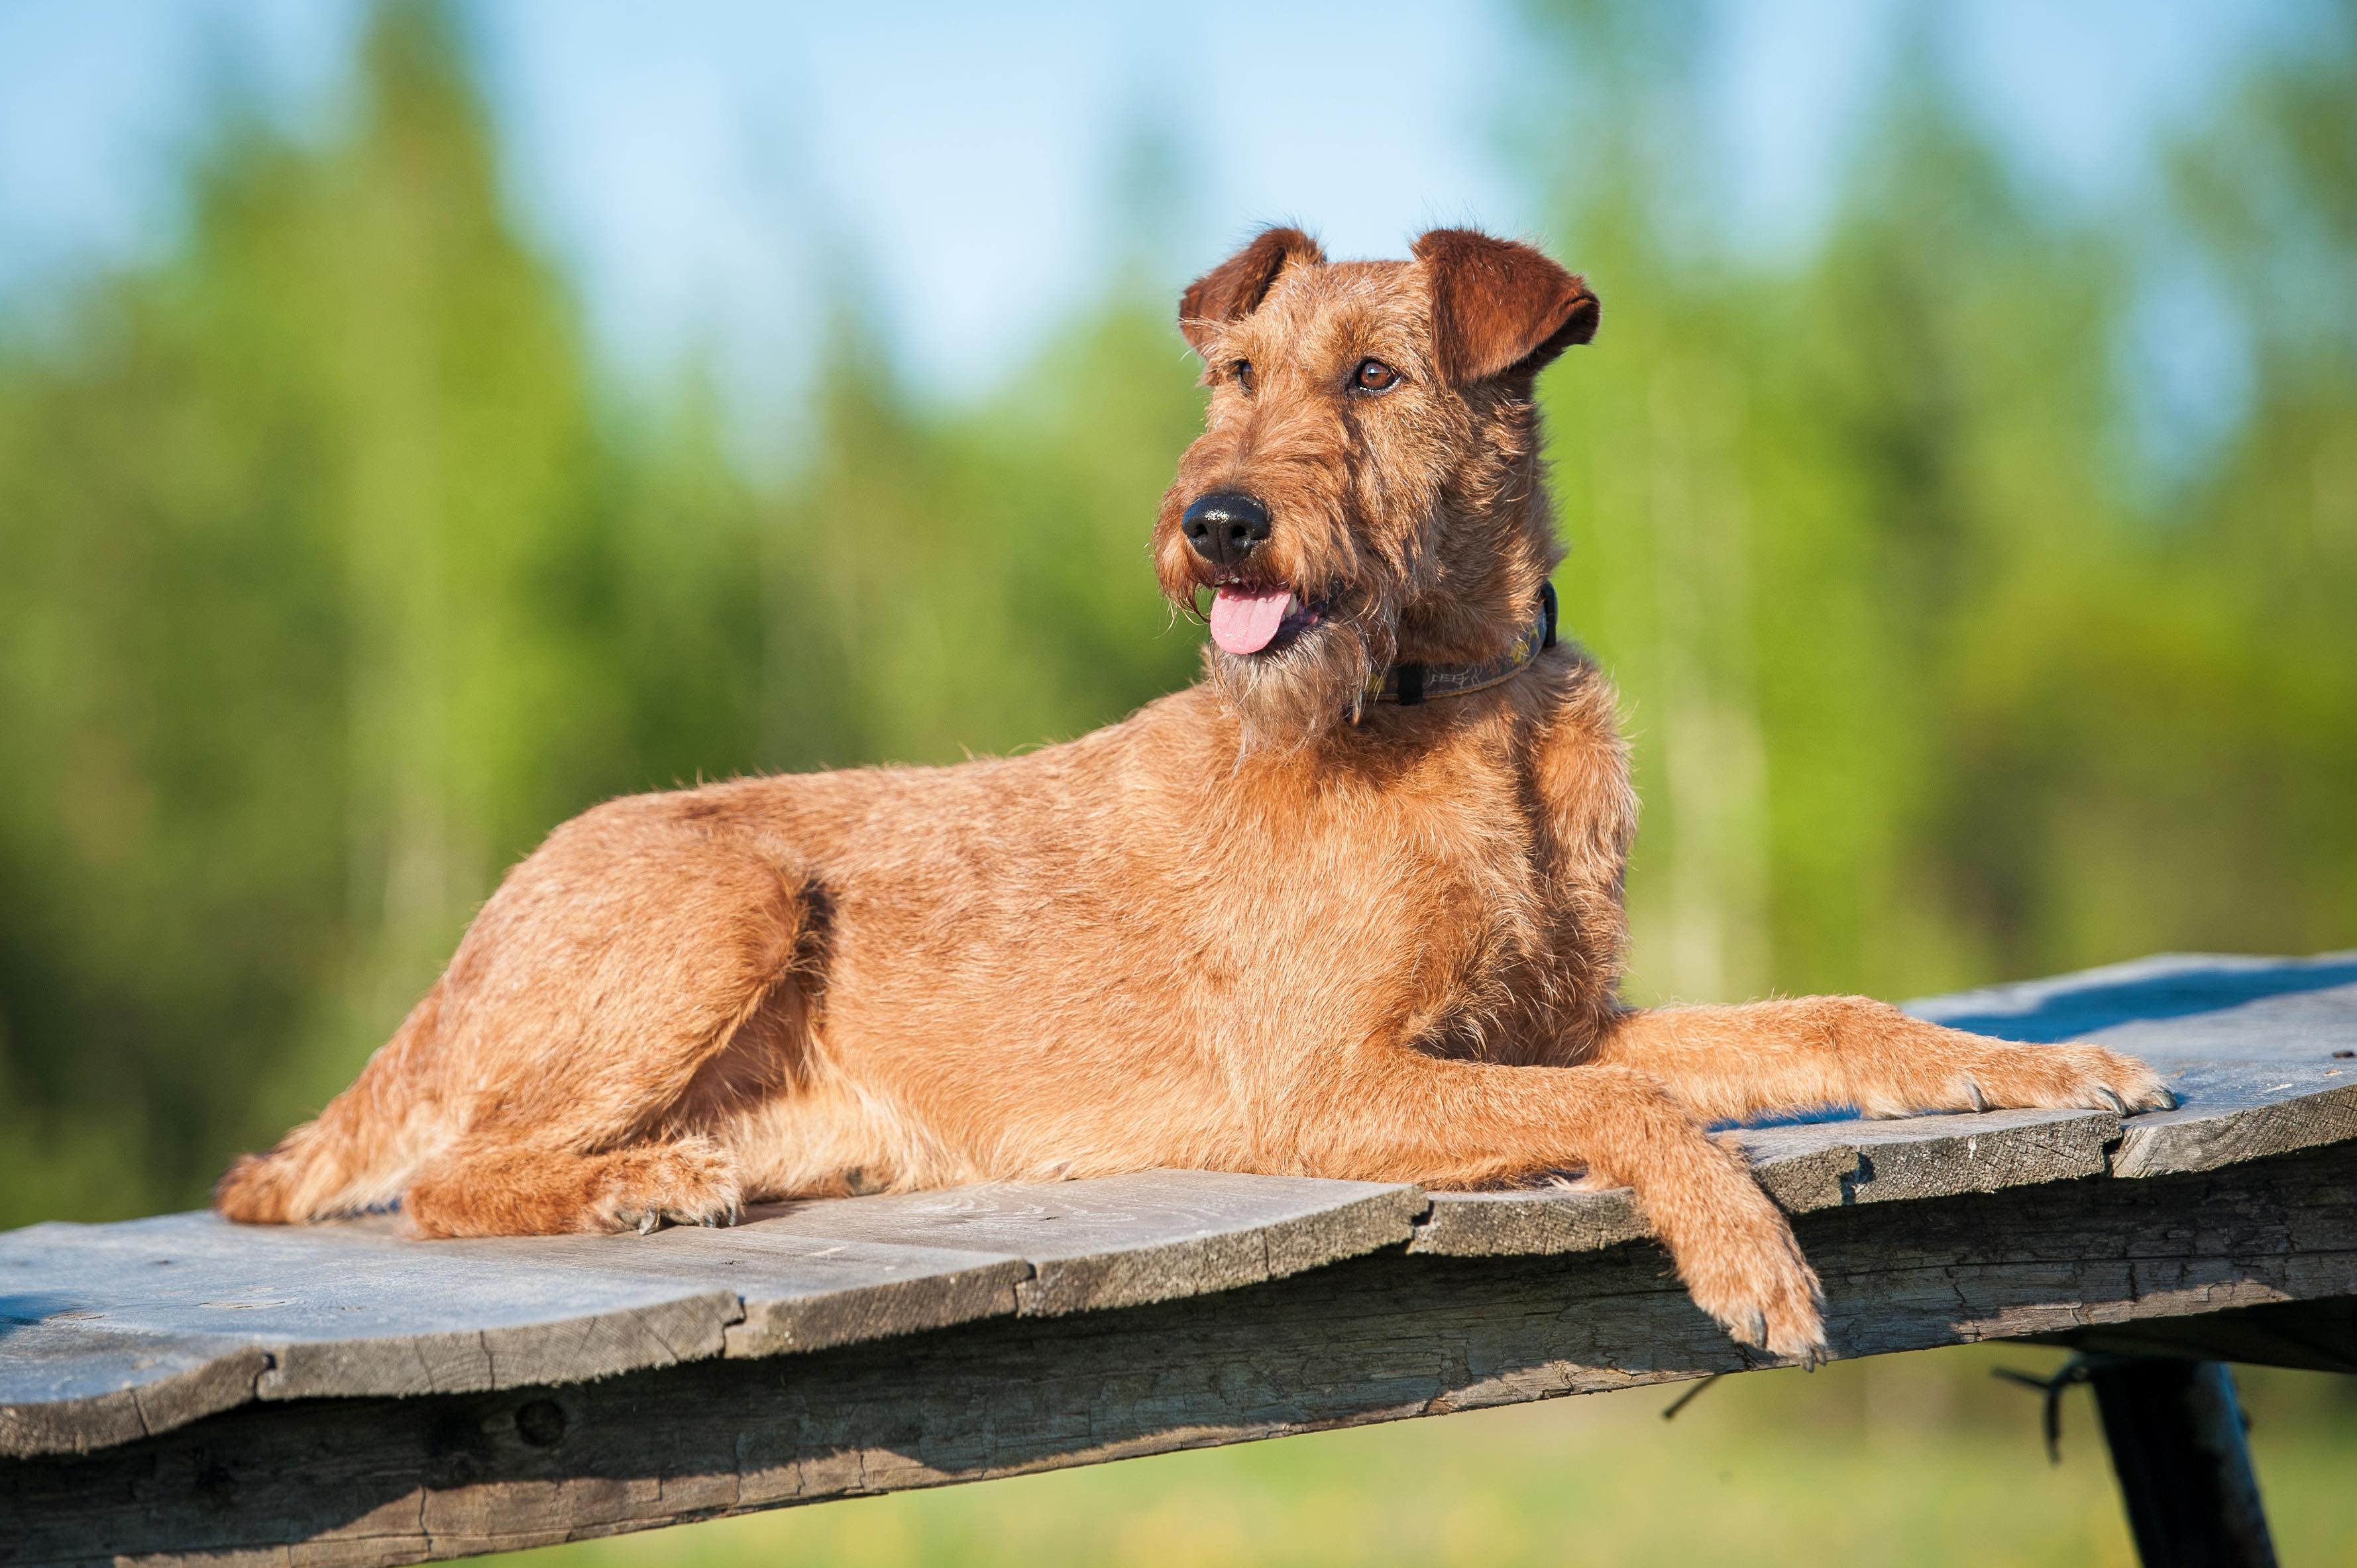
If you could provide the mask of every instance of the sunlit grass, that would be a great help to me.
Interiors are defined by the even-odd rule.
[[[1151,1458],[1043,1476],[799,1509],[531,1553],[532,1568],[726,1568],[807,1563],[855,1568],[925,1564],[1103,1563],[1173,1568],[1244,1564],[1670,1564],[1707,1560],[1738,1563],[2132,1564],[2134,1556],[2088,1395],[2070,1395],[2061,1464],[2050,1466],[2040,1449],[2035,1398],[1987,1382],[1991,1364],[2048,1367],[2051,1351],[1957,1351],[1839,1366],[1813,1376],[1772,1372],[1717,1384],[1667,1424],[1659,1413],[1681,1390],[1648,1390]],[[2341,1379],[2245,1373],[2254,1443],[2281,1555],[2286,1563],[2357,1564],[2357,1405]]]

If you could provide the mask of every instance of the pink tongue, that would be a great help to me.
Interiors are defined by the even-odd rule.
[[[1210,617],[1210,630],[1218,646],[1232,655],[1247,655],[1264,649],[1277,634],[1291,596],[1286,588],[1256,593],[1224,585],[1217,590]]]

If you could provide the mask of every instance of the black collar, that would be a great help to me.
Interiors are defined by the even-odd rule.
[[[1457,665],[1409,662],[1394,664],[1369,681],[1360,700],[1413,705],[1436,697],[1462,695],[1501,683],[1524,669],[1544,650],[1555,646],[1556,639],[1557,603],[1552,583],[1543,583],[1539,613],[1501,655],[1478,663]]]

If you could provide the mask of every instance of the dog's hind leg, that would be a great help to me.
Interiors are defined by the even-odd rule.
[[[1819,1286],[1782,1214],[1754,1180],[1740,1152],[1719,1145],[1679,1102],[1645,1074],[1617,1067],[1507,1067],[1377,1049],[1297,1095],[1272,1122],[1293,1129],[1290,1156],[1269,1165],[1322,1176],[1411,1182],[1441,1188],[1480,1187],[1582,1168],[1607,1181],[1630,1187],[1696,1304],[1739,1340],[1785,1357],[1813,1360],[1824,1352]]]
[[[414,1177],[404,1201],[411,1226],[420,1235],[442,1237],[509,1235],[652,1229],[662,1221],[711,1225],[735,1222],[743,1202],[736,1161],[711,1140],[694,1134],[591,1153],[533,1139],[526,1131],[492,1126],[472,1133],[429,1163]]]
[[[413,1174],[402,1204],[415,1232],[444,1236],[610,1230],[669,1219],[713,1222],[734,1217],[742,1198],[736,1156],[712,1136],[748,1098],[791,1088],[808,994],[823,964],[827,905],[822,889],[694,811],[688,797],[620,801],[570,822],[511,875],[469,930],[444,982],[442,1075],[447,1098],[461,1108],[446,1143]]]
[[[2145,1063],[2093,1045],[2028,1046],[1999,1041],[1918,1020],[1886,1004],[1855,996],[1817,996],[1728,1005],[1696,1006],[1624,1012],[1607,1021],[1589,1059],[1639,1069],[1658,1079],[1699,1115],[1713,1120],[1846,1104],[1869,1115],[2032,1107],[2108,1109],[2124,1112],[2166,1108],[2176,1099]]]

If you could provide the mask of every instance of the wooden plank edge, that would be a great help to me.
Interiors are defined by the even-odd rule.
[[[261,1341],[274,1363],[259,1380],[255,1396],[265,1400],[480,1391],[587,1380],[719,1356],[726,1329],[745,1316],[743,1297],[733,1289],[716,1287],[630,1309],[491,1328],[333,1340]]]
[[[403,1397],[565,1385],[720,1357],[752,1359],[828,1348],[1008,1316],[1049,1316],[1139,1305],[1258,1283],[1407,1241],[1428,1205],[1421,1189],[1405,1184],[1244,1231],[1207,1236],[1134,1253],[1044,1265],[1013,1257],[968,1269],[802,1297],[777,1297],[718,1287],[631,1312],[498,1328],[330,1341],[258,1341],[227,1348],[200,1366],[159,1380],[74,1400],[0,1408],[0,1458],[87,1453],[161,1433],[255,1400]]]
[[[2205,1172],[2244,1162],[2324,1146],[2357,1137],[2357,1079],[2281,1100],[2225,1109],[2216,1113],[2180,1114],[2130,1121],[2111,1162],[2111,1174],[2128,1178]],[[2265,1075],[2268,1064],[2255,1064],[2254,1072]]]
[[[1792,1215],[1861,1204],[1957,1196],[2104,1175],[2108,1148],[2120,1136],[2121,1120],[2106,1112],[2010,1112],[1982,1114],[1815,1123],[1729,1133],[1752,1155],[1754,1175],[1781,1207]],[[1431,1195],[1431,1209],[1408,1248],[1413,1252],[1461,1257],[1594,1251],[1652,1235],[1629,1189],[1565,1187]]]
[[[1736,1134],[1753,1156],[1761,1185],[1792,1214],[1860,1204],[1951,1197],[2104,1175],[2108,1149],[2121,1137],[2122,1120],[2110,1111],[2024,1110],[1972,1114],[1935,1115],[1760,1130]]]
[[[277,1412],[242,1412],[122,1455],[0,1473],[0,1552],[16,1568],[153,1553],[152,1562],[388,1565],[539,1540],[579,1539],[795,1503],[963,1482],[1163,1451],[1755,1368],[1760,1362],[1715,1332],[1649,1257],[1608,1255],[1569,1271],[1544,1260],[1500,1258],[1440,1271],[1377,1253],[1291,1286],[1255,1292],[1243,1311],[1185,1301],[1107,1317],[1105,1331],[1072,1337],[1036,1321],[1006,1320],[889,1353],[853,1350],[830,1362],[780,1363],[760,1379],[706,1364],[585,1388]],[[2115,1182],[2073,1182],[2051,1197],[2021,1188],[1911,1213],[1876,1204],[1810,1217],[1803,1238],[1826,1267],[1837,1355],[1863,1355],[2278,1301],[2357,1298],[2347,1185],[2357,1152],[2339,1149],[2253,1168],[2244,1182],[2177,1177],[2181,1201],[2157,1202]]]
[[[1019,1292],[1036,1271],[1028,1261],[1009,1258],[968,1269],[832,1292],[817,1297],[742,1298],[743,1318],[725,1328],[723,1355],[732,1359],[758,1359],[836,1348],[1017,1314],[1021,1309]]]
[[[1142,1305],[1237,1288],[1405,1242],[1407,1252],[1455,1257],[1595,1251],[1651,1234],[1627,1189],[1451,1194],[1404,1187],[1250,1231],[1200,1238],[1078,1270],[1059,1265],[1052,1274],[1023,1261],[942,1276],[857,1290],[814,1301],[755,1301],[721,1290],[633,1314],[583,1319],[581,1338],[619,1334],[622,1341],[585,1374],[578,1360],[551,1357],[548,1326],[376,1340],[244,1346],[153,1382],[60,1402],[0,1408],[0,1457],[89,1452],[164,1431],[253,1400],[475,1391],[572,1382],[714,1357],[761,1357],[861,1342],[1012,1314],[1047,1316]],[[2143,1126],[2092,1112],[2006,1129],[1997,1136],[1963,1129],[1928,1137],[1916,1130],[1933,1119],[1829,1124],[1864,1134],[1799,1148],[1790,1128],[1752,1135],[1761,1182],[1788,1211],[1970,1192],[2104,1173],[2133,1177],[2199,1172],[2357,1137],[2357,1082],[2285,1101]],[[2107,1162],[2088,1159],[2087,1135],[2107,1121],[2116,1144]],[[2049,1164],[2025,1174],[2016,1157],[2028,1150],[2049,1157]],[[1980,1163],[1976,1144],[1986,1137],[1995,1158]],[[1960,1174],[1952,1156],[1960,1143],[1968,1152]]]
[[[209,1416],[254,1402],[256,1386],[272,1363],[269,1353],[258,1346],[230,1348],[199,1364],[145,1383],[60,1401],[0,1406],[0,1459],[81,1455],[168,1432]]]
[[[1430,1204],[1422,1187],[1399,1183],[1335,1205],[1235,1231],[1217,1232],[1133,1251],[1038,1263],[1033,1277],[1016,1287],[1021,1315],[1031,1317],[1148,1305],[1239,1288],[1409,1242]]]
[[[2104,1176],[2131,1178],[2199,1173],[2357,1139],[2357,1079],[2272,1101],[2122,1118],[2107,1112],[2017,1112],[1817,1123],[1734,1133],[1753,1155],[1755,1174],[1780,1206],[1795,1214],[1855,1204],[1932,1197]],[[1567,1253],[1600,1250],[1652,1234],[1627,1189],[1558,1188],[1482,1193],[1438,1193],[1409,1251],[1452,1256]],[[2264,1079],[2266,1064],[2221,1064]]]

